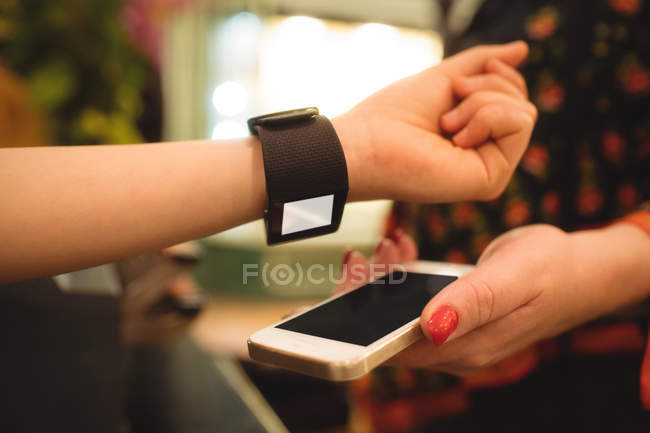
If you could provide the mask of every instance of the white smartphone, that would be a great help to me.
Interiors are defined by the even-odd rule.
[[[249,355],[252,359],[312,376],[334,381],[343,381],[355,379],[364,375],[413,343],[423,337],[419,324],[419,317],[423,308],[432,297],[453,281],[472,270],[473,266],[438,262],[417,261],[406,263],[404,267],[355,290],[329,299],[304,312],[256,332],[248,338]]]

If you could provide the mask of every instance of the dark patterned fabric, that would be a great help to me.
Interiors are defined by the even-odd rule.
[[[521,70],[529,85],[530,97],[539,109],[539,119],[528,149],[504,194],[493,202],[426,206],[397,205],[395,222],[412,230],[417,237],[422,258],[458,262],[475,262],[486,245],[496,236],[514,227],[539,222],[551,223],[569,231],[606,223],[635,209],[650,195],[650,2],[638,0],[614,0],[549,2],[523,16],[513,17],[506,9],[513,3],[490,0],[486,2],[466,36],[451,45],[461,49],[468,45],[524,39],[531,45],[530,58]]]
[[[486,0],[465,35],[449,42],[449,54],[473,45],[523,39],[531,45],[530,57],[521,69],[529,87],[530,97],[539,109],[539,119],[529,146],[504,195],[493,201],[419,206],[397,202],[389,224],[389,231],[400,226],[417,238],[421,258],[473,264],[492,239],[512,228],[533,223],[547,222],[569,231],[602,226],[636,209],[650,199],[650,0],[516,1]],[[650,424],[639,403],[638,376],[646,337],[643,318],[631,320],[609,319],[575,330],[551,341],[529,348],[470,378],[459,379],[437,373],[387,367],[354,384],[352,395],[374,431],[409,431],[433,419],[439,420],[422,431],[464,431],[457,426],[507,429],[511,422],[536,414],[568,420],[578,426],[596,425],[607,426],[607,417],[633,419],[641,431],[648,431]],[[608,369],[610,388],[600,388],[604,395],[585,386],[588,375],[572,381],[562,376],[562,393],[573,397],[540,407],[540,400],[534,398],[539,389],[522,387],[517,383],[556,383],[564,361],[573,371],[591,371],[590,365],[635,365],[638,369],[624,377]],[[492,408],[502,404],[501,420],[491,425],[474,423],[489,400]],[[619,412],[599,410],[599,395],[611,400],[611,393],[620,392],[615,404],[623,405]],[[565,409],[576,395],[594,394],[590,402]],[[526,410],[520,405],[519,416],[506,408],[524,398],[533,409]],[[535,425],[516,424],[512,431],[537,431]],[[471,396],[488,388],[495,391],[483,391],[483,407]],[[513,387],[521,392],[511,399],[500,400]],[[543,398],[554,398],[552,392],[544,387]],[[582,418],[584,412],[590,412],[591,423]],[[612,363],[601,361],[604,353]],[[580,369],[576,356],[585,367]],[[633,375],[637,383],[628,383]]]

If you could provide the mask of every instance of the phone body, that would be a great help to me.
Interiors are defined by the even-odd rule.
[[[286,319],[252,334],[248,340],[249,355],[254,360],[331,381],[346,381],[359,378],[423,337],[419,322],[421,311],[429,300],[443,288],[461,276],[471,271],[475,266],[425,261],[415,261],[403,265],[403,271],[396,271],[357,289],[328,299],[304,312]]]

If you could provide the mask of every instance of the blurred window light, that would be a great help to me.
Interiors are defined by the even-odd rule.
[[[213,45],[214,53],[222,67],[226,67],[234,70],[241,68],[246,68],[250,65],[255,65],[258,54],[259,43],[263,28],[262,22],[255,14],[247,12],[240,12],[226,19],[217,27],[215,44]]]
[[[331,117],[341,114],[372,93],[392,82],[438,63],[442,56],[442,45],[439,35],[433,31],[409,29],[374,23],[348,23],[305,17],[289,17],[275,16],[265,20],[261,46],[258,85],[258,112],[266,112],[305,106],[318,106],[322,113]]]
[[[312,45],[322,43],[327,35],[327,29],[324,22],[315,18],[303,16],[293,16],[283,19],[276,27],[276,33],[275,37],[278,38],[280,43],[288,44],[293,47],[318,49],[318,47]]]
[[[377,49],[382,49],[387,45],[389,46],[397,42],[399,34],[396,28],[389,25],[377,23],[368,23],[359,26],[353,33],[353,38],[355,38],[357,43],[361,43],[369,47]]]
[[[326,20],[315,17],[274,15],[261,17],[245,12],[228,15],[209,15],[201,11],[189,15],[182,14],[172,17],[166,48],[165,72],[167,87],[168,118],[174,121],[173,138],[184,139],[184,134],[208,136],[217,141],[247,136],[246,119],[254,115],[306,106],[318,106],[321,112],[330,117],[341,114],[377,90],[395,81],[438,63],[442,56],[441,38],[437,32],[375,23]],[[289,248],[304,246],[314,248],[330,245],[339,251],[343,245],[352,243],[370,247],[382,232],[391,204],[386,201],[348,204],[341,229],[335,234],[292,244]],[[246,243],[263,249],[265,235],[260,221],[217,235],[229,242]]]
[[[216,125],[213,129],[211,137],[214,140],[222,140],[240,138],[247,136],[249,133],[248,129],[241,123],[231,120],[224,120],[216,124]]]
[[[356,23],[321,19],[313,17],[272,15],[261,19],[247,11],[216,21],[208,49],[208,66],[207,125],[211,128],[226,120],[244,123],[246,118],[256,114],[308,106],[318,106],[322,114],[332,117],[341,114],[374,92],[395,81],[438,63],[442,56],[442,45],[440,37],[435,31],[413,29],[377,23]],[[214,131],[208,128],[207,135],[214,135]]]
[[[217,86],[214,90],[212,96],[213,105],[219,114],[226,116],[236,116],[244,111],[248,103],[248,93],[245,87],[239,83],[231,81],[225,81]]]

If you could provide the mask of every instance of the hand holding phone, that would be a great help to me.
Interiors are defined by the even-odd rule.
[[[360,288],[331,298],[302,313],[261,330],[250,336],[248,341],[249,353],[252,359],[328,380],[342,381],[355,379],[367,373],[422,337],[419,321],[421,310],[433,296],[460,276],[472,270],[473,266],[436,262],[417,261],[408,263],[394,271]]]

